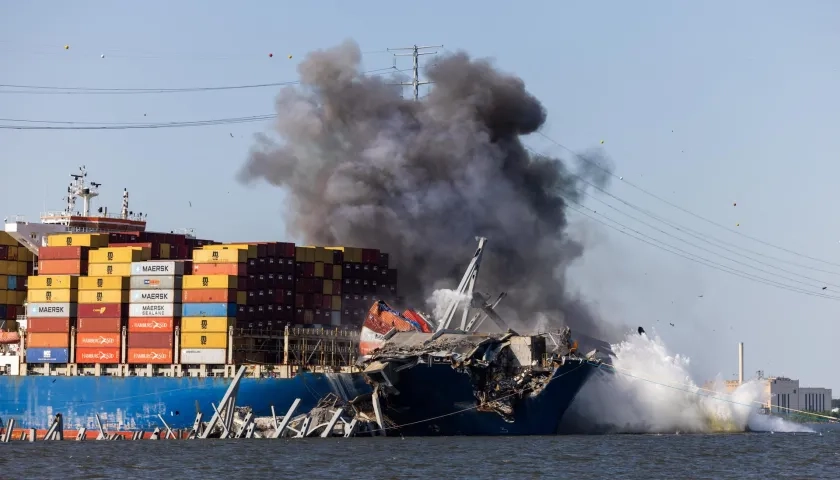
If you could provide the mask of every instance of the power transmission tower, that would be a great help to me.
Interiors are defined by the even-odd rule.
[[[412,53],[394,54],[394,56],[409,56],[413,57],[413,81],[410,83],[403,82],[398,84],[405,86],[413,86],[414,98],[415,101],[419,100],[419,86],[431,83],[433,83],[428,81],[420,82],[419,77],[419,56],[436,54],[439,52],[420,52],[420,50],[425,50],[435,48],[443,48],[443,45],[427,46],[419,46],[415,45],[411,47],[387,49],[389,51],[404,51],[408,50]]]

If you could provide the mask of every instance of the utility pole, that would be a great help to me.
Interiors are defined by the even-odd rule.
[[[408,50],[412,53],[394,54],[394,56],[409,56],[413,57],[413,81],[410,83],[403,82],[398,84],[405,86],[413,86],[414,98],[415,101],[419,100],[419,86],[431,83],[427,81],[423,82],[420,82],[419,77],[419,56],[437,54],[437,51],[433,52],[420,52],[420,50],[425,50],[435,48],[442,48],[444,45],[426,46],[419,46],[415,45],[411,47],[387,49],[389,51],[404,51]]]

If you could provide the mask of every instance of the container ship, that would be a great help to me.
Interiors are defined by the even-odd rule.
[[[406,424],[436,415],[441,411],[478,402],[483,407],[433,424],[436,428],[405,429],[405,434],[551,434],[545,424],[557,423],[595,364],[578,357],[566,331],[546,351],[546,336],[490,335],[476,333],[488,317],[504,332],[506,327],[489,303],[473,291],[484,238],[458,290],[477,299],[468,305],[451,304],[445,320],[437,323],[416,310],[398,311],[397,271],[390,266],[388,253],[376,249],[341,246],[304,246],[279,242],[221,243],[197,238],[193,231],[146,232],[146,215],[129,210],[129,193],[125,189],[119,214],[91,206],[101,184],[88,181],[84,166],[71,176],[64,211],[43,213],[38,224],[14,217],[0,234],[0,419],[14,419],[20,427],[46,430],[57,413],[62,415],[65,430],[95,430],[101,426],[112,432],[149,431],[165,423],[172,429],[192,429],[197,411],[211,413],[243,364],[247,372],[238,387],[237,405],[249,406],[257,417],[267,417],[299,400],[298,409],[310,409],[329,394],[360,406],[384,406],[376,420],[382,425]],[[521,357],[519,367],[496,374],[495,389],[528,398],[524,401],[490,399],[487,381],[475,382],[483,373],[452,367],[458,363],[495,365],[512,355]],[[513,377],[526,378],[534,387],[506,387]],[[454,315],[464,307],[460,329],[451,327]],[[508,406],[487,409],[488,402]],[[468,359],[482,351],[480,362]],[[435,365],[434,369],[416,368],[422,364]],[[468,324],[467,311],[476,312]]]

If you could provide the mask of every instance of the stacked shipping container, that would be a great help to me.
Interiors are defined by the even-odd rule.
[[[174,360],[174,328],[179,325],[181,317],[182,286],[183,276],[188,263],[182,260],[172,261],[154,261],[136,262],[132,264],[132,275],[130,281],[130,302],[129,310],[131,314],[128,320],[128,337],[127,364],[171,364]]]
[[[343,263],[345,254],[344,248],[304,247],[296,247],[296,270],[295,323],[302,324],[325,326],[337,326],[341,324]]]
[[[364,318],[373,301],[381,299],[391,303],[397,296],[397,279],[396,270],[389,268],[389,255],[376,249],[367,249],[344,247],[329,247],[327,248],[343,251],[344,255],[342,291],[342,324],[349,326],[360,326],[364,322]]]
[[[16,240],[5,232],[0,232],[0,323],[4,330],[17,331],[16,316],[25,314],[22,306],[26,299],[26,277],[33,273],[33,255],[28,249],[18,244]]]
[[[128,303],[131,262],[147,259],[151,253],[151,249],[142,247],[109,247],[91,250],[89,254],[88,269],[89,274],[79,279],[79,307],[80,313],[77,327],[75,361],[84,364],[93,363],[112,364],[123,363],[122,352],[122,327],[126,321],[123,305]]]
[[[65,363],[70,361],[70,339],[71,325],[75,326],[79,276],[60,275],[58,276],[33,276],[28,279],[28,291],[29,301],[27,325],[27,363]]]

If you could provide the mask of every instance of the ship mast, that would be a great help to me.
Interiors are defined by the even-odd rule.
[[[67,206],[65,212],[71,216],[75,208],[76,197],[83,199],[83,216],[90,216],[91,200],[99,195],[98,188],[102,184],[91,181],[89,188],[86,184],[86,179],[87,175],[86,168],[84,165],[79,168],[79,173],[70,175],[73,180],[68,188]]]

